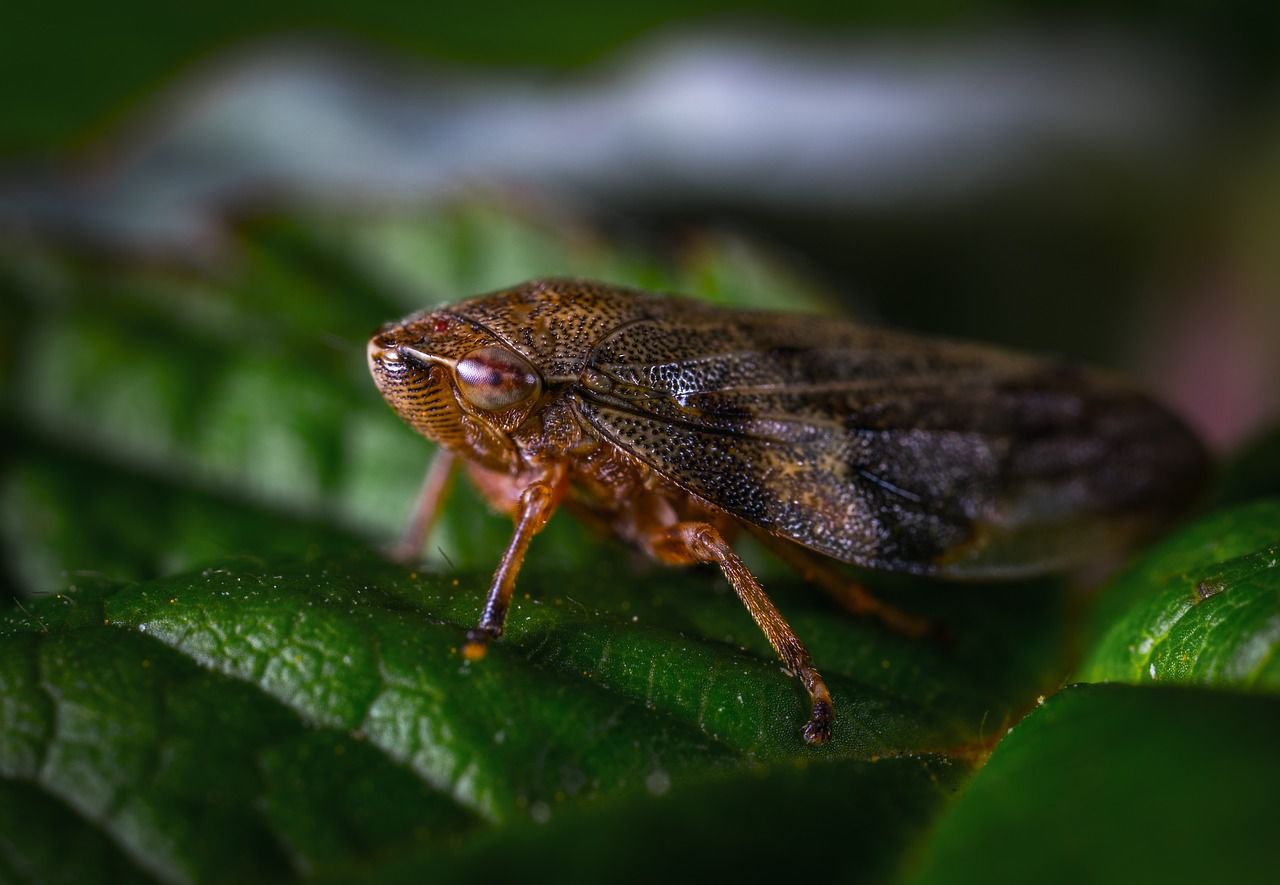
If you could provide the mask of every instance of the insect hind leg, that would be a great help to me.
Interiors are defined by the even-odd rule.
[[[896,632],[914,638],[924,637],[934,632],[934,625],[929,621],[901,610],[882,601],[864,587],[812,552],[792,542],[781,540],[767,533],[752,531],[755,537],[805,580],[819,587],[844,609],[855,615],[874,617]]]
[[[824,681],[813,665],[808,651],[757,581],[718,530],[708,523],[691,521],[678,523],[658,532],[651,547],[659,557],[670,562],[703,562],[716,564],[786,666],[799,678],[809,697],[811,705],[810,719],[802,729],[803,739],[810,744],[821,744],[830,740],[834,718],[832,699]]]

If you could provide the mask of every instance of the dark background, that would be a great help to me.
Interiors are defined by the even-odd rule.
[[[780,252],[873,320],[1056,352],[1134,372],[1186,415],[1217,448],[1231,451],[1269,422],[1280,405],[1272,382],[1280,371],[1271,346],[1280,327],[1276,295],[1280,271],[1270,235],[1280,209],[1280,117],[1276,110],[1280,20],[1274,4],[1126,3],[1017,4],[1004,2],[824,4],[713,3],[577,4],[281,3],[219,3],[179,9],[165,3],[86,4],[59,9],[31,4],[7,11],[0,33],[0,150],[10,183],[37,176],[109,177],[120,132],[146,133],[158,102],[227,53],[272,46],[277,39],[320,38],[405,71],[476,79],[497,76],[552,85],[591,82],[620,57],[641,57],[671,35],[782,37],[801,63],[814,43],[848,40],[855,51],[883,44],[907,58],[916,46],[946,54],[947,47],[992,37],[1026,50],[1029,58],[1095,37],[1132,50],[1139,75],[1147,53],[1171,63],[1184,79],[1188,111],[1176,138],[1108,156],[1046,143],[1041,154],[1050,158],[1037,172],[924,204],[833,200],[821,205],[735,198],[731,192],[699,193],[670,180],[655,189],[662,199],[587,192],[570,210],[617,239],[637,241],[658,252],[681,250],[695,232],[707,228],[740,231]],[[1184,82],[1167,87],[1176,102]]]
[[[528,65],[568,71],[597,60],[660,27],[683,22],[745,21],[797,29],[926,33],[1018,25],[1044,30],[1082,25],[1123,29],[1181,46],[1215,66],[1243,104],[1271,96],[1279,60],[1280,13],[1267,3],[1129,2],[1014,3],[1003,0],[980,2],[871,2],[852,4],[817,2],[651,2],[602,7],[592,3],[531,4],[511,2],[463,3],[339,2],[284,0],[274,3],[229,2],[178,8],[163,2],[24,4],[9,8],[0,35],[0,105],[6,109],[2,146],[6,153],[42,152],[88,142],[167,79],[192,63],[240,40],[302,29],[344,33],[423,59],[482,65]]]

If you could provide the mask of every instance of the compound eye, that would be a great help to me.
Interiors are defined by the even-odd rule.
[[[504,347],[492,346],[473,351],[456,364],[456,375],[460,389],[468,401],[479,408],[494,411],[510,407],[527,399],[539,389],[539,377],[525,360]]]

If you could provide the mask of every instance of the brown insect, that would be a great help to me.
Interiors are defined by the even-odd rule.
[[[1198,488],[1207,464],[1201,445],[1175,417],[1124,385],[1078,368],[969,344],[927,339],[817,316],[723,309],[695,301],[578,280],[550,278],[408,317],[377,332],[368,345],[369,365],[380,392],[406,422],[442,447],[430,470],[402,552],[416,556],[440,506],[456,453],[488,501],[515,519],[515,531],[496,571],[478,625],[468,633],[462,653],[475,660],[501,635],[514,584],[531,540],[561,503],[667,564],[716,563],[777,653],[807,690],[812,712],[801,733],[809,744],[829,740],[833,721],[832,699],[806,648],[731,547],[733,536],[748,530],[847,607],[908,632],[922,633],[925,624],[880,602],[829,562],[952,578],[1012,578],[1070,568],[1127,545],[1184,505]]]

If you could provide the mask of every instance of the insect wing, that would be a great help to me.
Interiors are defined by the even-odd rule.
[[[589,367],[610,383],[577,390],[583,414],[600,433],[678,486],[751,524],[845,562],[900,571],[968,576],[1029,574],[1064,567],[1099,552],[1099,545],[1123,545],[1155,517],[1183,503],[1204,470],[1200,446],[1177,420],[1139,394],[1075,369],[977,346],[923,339],[820,317],[718,310],[675,301],[603,338],[592,353]]]

